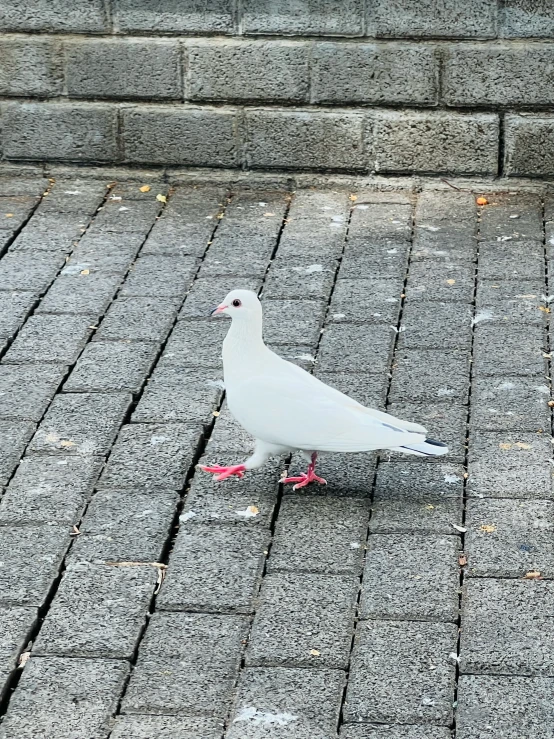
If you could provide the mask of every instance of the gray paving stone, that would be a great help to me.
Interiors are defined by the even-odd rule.
[[[446,402],[433,404],[429,403],[391,403],[386,411],[397,418],[422,424],[428,430],[428,434],[431,438],[440,440],[448,445],[448,462],[463,462],[465,457],[467,430],[466,432],[467,406]],[[414,461],[414,457],[403,453],[388,452],[384,454],[400,461]],[[418,456],[417,460],[424,461],[425,459]]]
[[[91,182],[77,181],[73,178],[68,182],[59,181],[47,196],[43,197],[37,209],[36,213],[79,213],[93,216],[97,209],[102,203],[108,192],[105,184],[100,182]]]
[[[111,717],[116,711],[120,694],[124,687],[129,669],[128,662],[112,660],[95,660],[35,657],[27,664],[18,687],[17,693],[10,702],[9,710],[0,729],[2,739],[18,736],[33,739],[50,736],[60,739],[74,739],[83,731],[88,739],[104,739],[110,731]]]
[[[207,319],[203,321],[178,321],[171,333],[160,359],[159,366],[172,365],[206,368],[218,368],[222,367],[221,349],[223,341],[231,324],[226,320],[220,319]]]
[[[356,325],[332,325],[327,327],[322,337],[319,352],[318,363],[320,371],[337,372],[357,372],[386,373],[391,359],[394,342],[394,331],[388,326]]]
[[[402,315],[401,332],[399,338],[399,349],[437,349],[441,348],[464,349],[470,349],[472,336],[472,323],[473,311],[471,306],[448,302],[429,302],[417,301],[412,304],[409,294]]]
[[[456,621],[458,614],[459,588],[459,570],[458,565],[459,543],[456,536],[423,536],[419,534],[387,535],[373,534],[369,537],[362,585],[361,618],[419,621]]]
[[[104,341],[92,342],[87,345],[63,387],[64,392],[117,392],[127,391],[135,394],[139,392],[154,363],[158,350],[158,344],[151,342],[130,341]]]
[[[439,197],[434,188],[420,193],[416,203],[415,220],[418,225],[433,226],[449,226],[453,225],[465,235],[473,234],[476,228],[477,214],[477,208],[474,194],[470,192],[454,192],[447,190],[441,192]]]
[[[471,303],[473,299],[474,285],[474,269],[473,265],[427,259],[419,261],[413,261],[410,265],[408,288],[409,301],[413,304],[417,301],[435,301],[461,303]]]
[[[33,308],[38,299],[37,295],[31,292],[0,292],[0,338],[12,337],[24,321]]]
[[[213,413],[219,406],[223,392],[220,372],[209,372],[172,366],[165,366],[155,370],[148,383],[132,416],[133,422],[155,423],[176,421],[193,425],[202,424],[207,428],[214,419]]]
[[[113,233],[140,232],[146,234],[150,229],[162,208],[162,203],[154,199],[143,201],[129,200],[108,200],[98,212],[91,227],[91,233],[109,232]]]
[[[544,255],[543,246],[540,241],[496,241],[480,243],[479,254],[478,274],[480,279],[501,280],[544,280]]]
[[[469,453],[469,492],[471,496],[481,496],[499,498],[552,498],[552,469],[550,461],[553,450],[550,435],[525,432],[503,432],[477,432],[470,436]]]
[[[474,343],[474,366],[475,376],[486,375],[498,376],[515,375],[523,376],[528,375],[546,374],[546,367],[544,355],[546,351],[546,339],[542,326],[530,324],[526,325],[510,324],[499,331],[498,326],[493,324],[480,323],[475,326]]]
[[[370,452],[349,454],[335,453],[325,453],[318,456],[317,469],[317,474],[327,480],[327,485],[314,484],[302,489],[300,493],[292,489],[292,485],[285,486],[284,493],[289,494],[295,493],[305,496],[314,496],[323,497],[332,496],[365,498],[371,496],[376,458],[376,453]],[[291,462],[288,473],[294,475],[299,472],[305,472],[307,467],[306,460],[297,453],[292,456]]]
[[[546,431],[550,428],[550,409],[548,405],[550,398],[550,390],[544,375],[524,377],[476,377],[472,385],[472,404],[470,422],[472,429],[487,431],[527,431],[531,432]]]
[[[239,424],[231,414],[226,403],[224,403],[218,417],[213,431],[208,441],[206,449],[206,456],[212,460],[221,454],[239,456],[243,455],[247,452],[250,453],[254,447],[254,440]]]
[[[135,297],[117,299],[111,306],[94,338],[98,340],[122,340],[163,342],[169,332],[177,312],[180,302],[178,298],[167,298]]]
[[[173,519],[178,499],[177,492],[159,490],[154,493],[140,489],[132,490],[100,490],[93,496],[79,529],[81,534],[76,537],[69,555],[71,560],[84,560],[98,563],[105,562],[158,562],[162,554]]]
[[[460,667],[462,672],[476,674],[492,674],[539,675],[552,677],[554,673],[553,625],[550,615],[554,607],[554,583],[549,581],[475,579],[467,581],[463,600]]]
[[[359,584],[356,576],[318,575],[303,573],[274,573],[264,578],[246,655],[247,666],[288,667],[306,667],[315,665],[343,669],[347,667],[354,626],[354,617]]]
[[[305,572],[329,574],[359,574],[361,569],[369,515],[369,502],[359,498],[319,497],[290,495],[284,497],[279,510],[268,566],[269,572]]]
[[[35,314],[83,314],[98,318],[105,313],[118,289],[121,279],[119,275],[107,275],[97,272],[86,275],[66,276],[58,277],[46,294],[36,309]]]
[[[93,271],[115,272],[120,273],[126,271],[137,254],[144,240],[144,236],[139,232],[126,232],[124,240],[118,233],[94,233],[87,231],[75,248],[67,264],[66,270],[72,269],[76,270],[76,264],[84,263],[85,267]]]
[[[121,295],[125,297],[178,297],[183,298],[191,284],[197,269],[197,262],[193,257],[155,256],[142,256],[133,264],[121,290]]]
[[[56,276],[59,270],[64,265],[64,255],[59,253],[45,254],[34,254],[10,252],[2,257],[0,264],[0,290],[13,291],[29,291],[36,294],[44,293]]]
[[[475,321],[482,322],[511,323],[515,322],[544,324],[546,319],[545,307],[543,297],[545,289],[543,281],[496,281],[482,280],[478,286],[476,297],[476,312]]]
[[[212,215],[205,216],[203,221],[198,221],[183,217],[170,216],[168,207],[163,216],[156,221],[141,251],[142,256],[150,255],[163,256],[185,256],[190,255],[198,257],[203,256],[212,237],[216,223],[215,216],[218,205]]]
[[[37,197],[41,196],[49,185],[49,181],[45,177],[39,176],[35,169],[33,172],[23,173],[15,175],[8,173],[0,178],[0,195],[4,197],[15,195],[33,195]]]
[[[61,228],[60,232],[54,231],[34,230],[28,225],[16,238],[10,247],[10,253],[15,254],[27,254],[32,255],[45,254],[69,254],[77,244],[79,236],[84,232],[84,228],[72,231],[68,231]]]
[[[457,534],[452,525],[462,526],[462,513],[464,473],[462,466],[444,462],[429,464],[422,464],[418,461],[408,461],[400,465],[393,462],[379,464],[370,520],[370,533]]]
[[[441,350],[437,349],[404,349],[397,353],[393,370],[390,398],[392,402],[407,401],[436,401],[455,400],[463,403],[467,400],[469,383],[469,356],[466,352],[454,349]]]
[[[382,239],[391,239],[409,241],[411,237],[412,225],[412,208],[410,204],[382,203],[360,204],[357,200],[352,210],[348,233],[354,238],[361,236]]]
[[[243,644],[248,632],[248,621],[242,617],[227,615],[176,613],[155,613],[152,618],[139,651],[139,657],[123,702],[123,712],[128,713],[140,713],[214,716],[224,718],[227,713],[235,681],[239,670]]]
[[[366,278],[400,280],[404,280],[407,271],[408,257],[408,243],[406,242],[385,239],[373,240],[369,237],[359,237],[353,238],[349,235],[341,262],[338,279],[353,279]]]
[[[554,505],[553,501],[477,500],[468,501],[466,524],[468,531],[466,535],[465,548],[468,555],[468,575],[483,577],[523,577],[528,572],[537,570],[545,577],[554,578],[554,549],[552,532],[554,528]]]
[[[6,364],[31,364],[56,363],[71,365],[75,363],[92,332],[95,316],[67,315],[36,315],[29,318],[21,330],[2,361]]]
[[[282,344],[298,344],[316,346],[318,342],[326,311],[326,304],[322,301],[288,300],[263,300],[264,322],[264,341],[275,345]]]
[[[35,424],[28,421],[0,421],[0,485],[5,485],[10,478],[13,472],[17,466],[20,458],[23,454],[25,448],[32,436],[36,428]]]
[[[366,374],[357,374],[348,372],[340,373],[336,373],[320,371],[317,364],[314,374],[325,383],[335,388],[353,398],[364,406],[376,408],[384,410],[385,398],[389,379],[383,376]]]
[[[332,223],[307,221],[305,225],[300,225],[300,221],[287,225],[282,233],[277,254],[281,258],[300,258],[312,260],[316,263],[339,258],[344,244],[345,232],[344,218],[341,223]]]
[[[33,648],[33,654],[40,655],[79,657],[103,657],[117,659],[130,659],[138,643],[157,580],[157,570],[152,567],[115,567],[83,563],[71,563],[65,572]]]
[[[217,482],[212,475],[199,470],[195,474],[188,493],[181,517],[181,522],[192,520],[196,524],[236,524],[242,526],[270,527],[278,495],[279,481],[284,464],[281,459],[273,459],[260,470],[250,471],[243,479],[231,478],[221,483]],[[207,455],[200,460],[200,464],[212,464],[217,460]],[[220,461],[233,460],[233,452],[223,452]]]
[[[111,189],[109,199],[112,200],[120,199],[125,200],[135,200],[141,202],[153,200],[157,199],[157,194],[168,196],[170,189],[170,185],[159,181],[159,178],[155,175],[144,173],[144,183],[139,181],[119,182]],[[146,185],[151,188],[145,192],[140,189]],[[173,193],[170,199],[173,200]]]
[[[31,196],[0,196],[0,230],[5,230],[14,232],[21,228],[25,222],[31,215],[38,202],[38,198]],[[8,51],[5,46],[5,51]]]
[[[52,454],[61,453],[65,455],[99,455],[106,456],[109,452],[132,401],[132,396],[126,393],[108,394],[85,393],[81,394],[64,394],[56,396],[38,429],[29,447],[30,452]]]
[[[396,325],[400,309],[403,286],[403,279],[396,280],[375,278],[359,279],[342,279],[337,281],[330,304],[328,320],[332,322],[363,323],[383,323]]]
[[[184,739],[220,739],[223,731],[223,721],[208,717],[188,717],[131,715],[129,716],[118,716],[115,721],[114,728],[111,734],[111,739],[151,739],[156,736],[162,739],[170,739],[177,737]]]
[[[174,490],[180,490],[184,483],[200,438],[200,429],[191,427],[185,424],[174,423],[170,424],[131,424],[123,426],[111,453],[109,461],[100,481],[103,487],[119,488],[140,487],[144,489],[168,488]]]
[[[179,318],[191,318],[204,319],[208,317],[213,309],[222,302],[227,294],[233,289],[245,289],[257,292],[260,285],[260,279],[253,277],[242,278],[232,277],[197,278],[192,286],[180,311]]]
[[[27,645],[31,633],[31,629],[35,626],[38,615],[37,609],[33,608],[11,607],[1,607],[0,612],[0,692],[4,694],[10,677],[17,665],[19,655]]]
[[[542,240],[542,206],[540,196],[533,193],[496,193],[488,198],[490,203],[482,208],[480,214],[480,235],[483,240],[490,240],[506,238],[519,241],[532,240]]]
[[[551,699],[554,681],[548,678],[540,678],[462,675],[460,679],[458,696],[457,735],[462,739],[495,739],[499,737],[506,739],[520,739],[520,737],[533,737],[533,739],[548,739],[552,735],[554,724],[554,711]]]
[[[341,731],[340,739],[451,739],[451,733],[449,729],[445,727],[428,726],[418,725],[403,726],[399,725],[373,724],[358,725],[344,724]]]
[[[411,254],[411,263],[430,261],[434,263],[443,263],[447,265],[454,263],[459,264],[471,269],[477,254],[477,241],[474,235],[460,233],[459,228],[454,225],[448,228],[441,229],[437,234],[422,228],[415,227],[414,233],[413,248]]]
[[[338,263],[335,259],[328,259],[318,262],[308,256],[293,258],[277,256],[271,265],[265,281],[263,294],[265,299],[282,299],[293,298],[310,300],[319,299],[326,300],[331,291]]]
[[[223,234],[222,227],[218,229],[216,236],[204,259],[199,273],[201,277],[220,276],[235,276],[242,278],[249,276],[261,279],[264,275],[276,243],[277,237],[277,231],[271,235],[257,234],[248,228],[241,229],[239,225],[234,223],[228,229],[229,233]],[[248,251],[244,247],[244,242],[248,243]]]
[[[0,418],[4,420],[29,420],[39,422],[45,411],[52,399],[67,370],[66,366],[60,365],[30,366],[0,365]]]
[[[232,526],[192,525],[181,526],[171,557],[166,578],[157,601],[159,608],[170,610],[200,610],[224,613],[250,613],[253,609],[253,602],[260,584],[270,534],[258,527],[247,528]]]
[[[0,553],[2,564],[0,571],[0,601],[5,604],[42,606],[55,579],[70,541],[68,526],[43,525],[41,526],[0,526]],[[34,552],[33,557],[29,559],[29,552]]]
[[[457,629],[454,624],[419,623],[386,621],[366,621],[358,625],[343,718],[348,722],[371,721],[379,723],[431,723],[439,725],[449,725],[451,721],[455,679],[455,664],[448,656],[456,650]]]
[[[34,455],[23,458],[0,503],[0,524],[45,523],[54,523],[76,524],[79,520],[83,509],[91,495],[102,465],[102,460],[91,456],[58,458]]]
[[[228,739],[263,739],[278,731],[282,739],[328,739],[336,736],[345,677],[343,671],[326,669],[248,668],[241,673],[237,695],[227,735]]]

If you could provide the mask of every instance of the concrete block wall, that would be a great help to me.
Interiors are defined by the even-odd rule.
[[[4,161],[52,161],[146,165],[392,173],[508,175],[543,177],[554,176],[554,1],[546,0],[209,0],[2,0],[0,7],[0,98],[1,150]]]

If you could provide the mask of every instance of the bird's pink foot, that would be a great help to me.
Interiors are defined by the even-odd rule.
[[[226,466],[215,465],[211,466],[199,465],[202,470],[216,475],[215,480],[217,481],[221,481],[229,477],[236,476],[240,478],[244,477],[244,473],[246,469],[245,465],[239,464],[240,465]]]
[[[293,487],[293,491],[306,486],[312,482],[317,482],[320,484],[327,484],[327,480],[316,475],[314,471],[308,468],[308,473],[302,473],[296,477],[287,477],[279,481],[284,484],[291,483],[296,483]]]

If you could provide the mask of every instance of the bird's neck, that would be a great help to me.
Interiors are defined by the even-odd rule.
[[[257,359],[263,357],[267,350],[262,337],[262,320],[257,321],[233,321],[223,343],[223,355],[224,367],[226,371],[240,365],[244,367],[246,363],[252,364]]]

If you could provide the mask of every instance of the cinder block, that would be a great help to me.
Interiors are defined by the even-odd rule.
[[[318,0],[308,3],[296,0],[276,0],[245,0],[242,6],[242,23],[244,32],[248,34],[316,35],[359,36],[363,35],[363,0],[347,0],[339,5],[331,0]]]
[[[247,132],[246,155],[248,165],[254,168],[272,168],[360,170],[367,169],[367,165],[364,160],[362,140],[363,115],[347,112],[293,111],[265,110],[259,109],[246,111],[246,126]]]
[[[475,46],[447,46],[444,63],[443,98],[447,105],[457,106],[492,105],[498,106],[515,105],[552,105],[554,101],[554,86],[550,83],[549,76],[543,72],[554,63],[554,45],[527,44],[503,45],[490,44]]]
[[[67,103],[12,103],[6,106],[3,117],[3,138],[4,154],[7,159],[60,160],[98,162],[113,162],[118,160],[117,129],[117,111],[113,107],[92,103],[71,104]]]
[[[404,104],[433,105],[437,100],[438,60],[433,47],[398,44],[334,43],[328,42],[315,45],[313,53],[312,84],[312,102],[319,103]]]
[[[497,171],[499,124],[497,115],[479,113],[469,114],[438,112],[416,112],[384,111],[376,114],[373,128],[375,169],[380,172],[400,173],[417,172],[425,173],[482,174],[494,175]]]
[[[218,167],[233,167],[238,165],[237,112],[231,109],[154,107],[143,106],[123,109],[125,161],[129,163],[142,163]]]
[[[539,114],[507,115],[505,119],[505,135],[506,139],[505,158],[505,171],[507,175],[516,176],[552,176],[554,172],[554,116],[542,113]]]
[[[28,97],[35,96],[46,97],[62,93],[63,75],[60,63],[60,45],[50,38],[32,37],[3,37],[0,41],[0,94],[7,96],[19,96]]]
[[[170,34],[197,33],[230,33],[233,28],[233,0],[212,0],[208,3],[203,0],[189,0],[167,3],[162,0],[116,0],[114,19],[116,29],[121,32],[151,32]]]
[[[210,717],[182,717],[162,715],[158,716],[139,715],[135,716],[128,716],[118,715],[115,720],[113,731],[111,735],[112,739],[150,739],[154,737],[169,737],[174,736],[183,739],[220,739],[223,731],[223,720]],[[428,739],[435,739],[433,736]]]
[[[369,0],[368,32],[380,37],[401,37],[490,38],[496,36],[496,0],[464,0],[463,4],[452,0],[395,0],[392,4],[387,0]]]
[[[451,739],[451,733],[449,729],[445,727],[415,725],[417,724],[407,725],[376,724],[366,725],[344,724],[341,730],[340,739]]]
[[[309,90],[309,70],[308,61],[311,47],[306,42],[237,40],[221,41],[212,39],[195,41],[187,45],[188,56],[186,97],[191,100],[240,100],[244,101],[261,100],[291,102],[307,102]]]
[[[63,0],[24,0],[20,2],[16,0],[5,0],[0,7],[0,31],[23,32],[31,31],[36,32],[101,33],[110,31],[103,0],[76,0],[69,4]]]
[[[170,99],[180,99],[182,95],[182,81],[179,45],[177,41],[150,39],[90,39],[85,41],[65,42],[67,90],[69,97],[130,99],[135,98]]]
[[[542,37],[551,38],[554,34],[554,7],[549,0],[512,0],[503,0],[499,16],[499,35],[506,38],[535,37]]]

